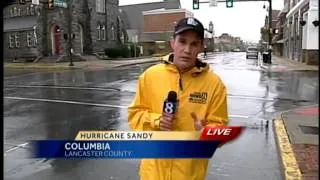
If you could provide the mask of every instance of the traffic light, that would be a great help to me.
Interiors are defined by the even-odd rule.
[[[193,9],[199,9],[199,0],[193,0]]]
[[[54,0],[48,0],[48,8],[53,8],[54,6]]]
[[[232,8],[233,6],[233,0],[226,0],[226,7],[228,8]]]

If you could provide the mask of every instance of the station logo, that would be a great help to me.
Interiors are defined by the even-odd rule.
[[[189,98],[189,102],[193,103],[206,104],[207,102],[207,92],[194,92],[190,94]]]

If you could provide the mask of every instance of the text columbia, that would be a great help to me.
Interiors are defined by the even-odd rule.
[[[131,151],[117,150],[111,150],[109,143],[97,142],[74,142],[72,143],[68,142],[64,144],[65,151],[64,156],[67,157],[73,157],[75,158],[80,157],[84,157],[91,158],[89,157],[98,158],[104,158],[108,157],[115,158],[126,158],[130,157],[132,152]]]

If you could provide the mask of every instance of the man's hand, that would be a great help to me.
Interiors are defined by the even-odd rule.
[[[173,114],[163,113],[163,114],[160,118],[160,130],[163,131],[168,131],[172,130],[172,122],[174,118],[174,115]]]
[[[194,121],[194,125],[196,130],[202,130],[203,127],[207,124],[206,120],[199,118],[196,113],[192,112],[191,115]],[[218,148],[219,148],[225,144],[226,143],[221,142],[223,143],[219,144]],[[209,126],[213,127],[215,126],[211,125]]]
[[[193,112],[190,113],[192,114],[190,114],[194,121],[194,126],[196,130],[200,130],[206,125],[206,121],[203,119],[199,118],[197,114]]]

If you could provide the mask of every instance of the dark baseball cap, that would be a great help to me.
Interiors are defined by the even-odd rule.
[[[191,17],[187,17],[189,18],[184,18],[179,21],[175,27],[174,35],[175,33],[175,35],[179,34],[188,30],[192,30],[198,33],[202,40],[204,37],[204,28],[201,22],[195,18]]]

